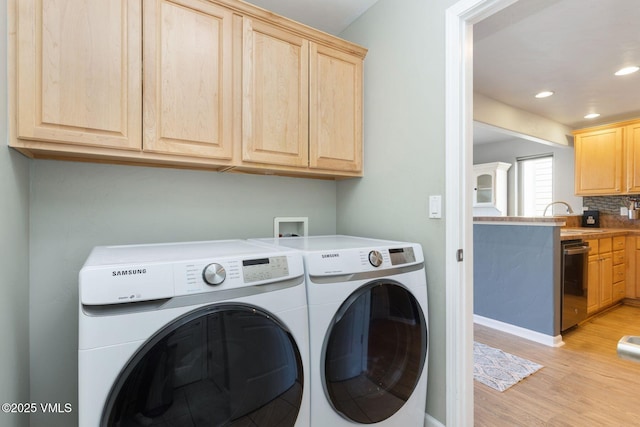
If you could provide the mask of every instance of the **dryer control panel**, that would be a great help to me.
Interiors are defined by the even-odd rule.
[[[389,253],[392,266],[399,265],[410,263],[415,263],[416,259],[414,251],[412,247],[403,247],[401,248],[390,248]]]
[[[343,249],[335,251],[324,251],[312,252],[307,255],[308,260],[307,265],[309,274],[315,276],[323,276],[357,273],[378,270],[383,270],[401,266],[416,264],[422,261],[422,254],[416,254],[416,249],[412,246],[402,246],[400,247]]]

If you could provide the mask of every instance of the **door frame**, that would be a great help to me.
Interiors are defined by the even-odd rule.
[[[472,141],[473,109],[473,25],[519,0],[459,0],[446,10],[445,23],[445,159],[446,257],[446,324],[446,425],[450,427],[463,427],[473,425],[473,255],[472,181],[473,145]],[[464,261],[459,261],[458,250]]]

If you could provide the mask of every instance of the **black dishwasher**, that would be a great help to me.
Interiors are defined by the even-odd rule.
[[[587,304],[588,276],[587,272],[589,247],[587,242],[580,240],[567,240],[561,242],[562,263],[561,264],[561,278],[562,292],[561,331],[564,331],[576,325],[587,317]]]

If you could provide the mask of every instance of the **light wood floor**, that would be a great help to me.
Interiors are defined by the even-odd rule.
[[[622,305],[584,323],[563,336],[565,346],[553,348],[478,325],[474,329],[474,340],[544,365],[541,370],[503,392],[498,392],[474,380],[474,408],[475,426],[640,426],[640,363],[619,359],[616,352],[617,341],[624,335],[640,335],[640,308]]]

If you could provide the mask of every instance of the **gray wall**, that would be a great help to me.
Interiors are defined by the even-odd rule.
[[[576,213],[582,213],[582,197],[575,196],[574,185],[574,146],[547,145],[518,139],[508,141],[482,144],[474,146],[473,155],[473,164],[486,163],[500,161],[512,164],[508,172],[508,215],[518,215],[515,208],[516,196],[516,157],[553,153],[554,157],[554,180],[553,197],[554,201],[561,200],[568,202]],[[565,215],[566,211],[562,205],[554,205],[554,214]]]
[[[559,227],[539,226],[474,224],[474,314],[524,328],[551,336],[560,335],[560,236]]]
[[[342,34],[347,38],[369,48],[365,64],[364,120],[365,150],[365,175],[363,179],[338,183],[338,232],[420,242],[425,254],[428,285],[430,340],[428,382],[427,412],[441,422],[446,418],[445,337],[445,219],[428,219],[428,195],[445,195],[444,71],[445,41],[444,28],[445,10],[456,1],[380,0]]]
[[[28,333],[29,311],[28,300],[29,292],[28,259],[29,254],[28,239],[28,227],[29,209],[28,202],[29,180],[29,160],[7,148],[8,136],[7,103],[7,63],[6,0],[0,0],[0,19],[2,31],[0,31],[0,269],[2,276],[0,284],[0,403],[29,402],[29,367],[28,360],[29,344]],[[0,413],[0,425],[8,427],[28,426],[28,415]]]
[[[33,162],[31,182],[30,343],[31,391],[30,400],[36,402],[69,402],[77,409],[77,373],[78,273],[91,248],[96,245],[163,242],[272,236],[274,216],[309,216],[309,234],[330,234],[336,232],[336,184],[332,181],[203,172],[39,160]],[[37,414],[31,418],[32,425],[69,427],[76,424],[77,413],[49,416]]]

